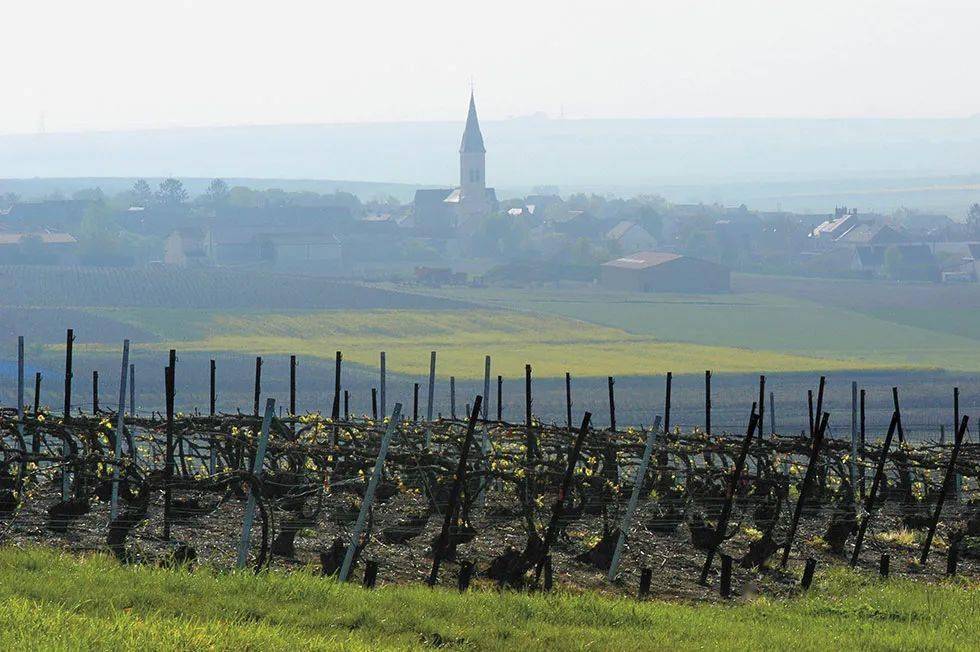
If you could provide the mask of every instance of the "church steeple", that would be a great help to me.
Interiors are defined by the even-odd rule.
[[[479,125],[476,109],[474,95],[471,90],[471,94],[468,113],[460,148],[460,153],[486,153],[481,131]]]
[[[485,174],[485,155],[486,151],[482,135],[479,126],[473,92],[471,92],[468,114],[460,147],[460,208],[463,213],[478,214],[486,211],[486,202],[487,194]]]

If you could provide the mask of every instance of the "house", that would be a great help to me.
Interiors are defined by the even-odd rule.
[[[605,263],[601,267],[600,282],[602,286],[610,290],[644,292],[711,293],[730,291],[730,270],[720,265],[704,260],[672,253],[648,251],[631,254]]]
[[[834,241],[836,240],[861,223],[861,221],[858,217],[856,209],[849,209],[845,206],[836,208],[834,217],[823,221],[811,231],[810,237],[816,239],[826,241]]]
[[[313,273],[320,271],[336,271],[342,264],[342,244],[334,233],[315,232],[302,229],[244,227],[213,227],[207,230],[203,244],[204,250],[211,264],[233,266],[265,264],[281,271],[301,271]]]
[[[47,228],[58,231],[70,231],[78,228],[86,211],[96,203],[89,200],[45,200],[34,202],[22,202],[14,203],[10,208],[5,217],[5,222],[11,225],[16,225],[25,232],[35,231]]]
[[[466,274],[462,272],[458,272],[454,273],[450,268],[437,268],[421,266],[417,266],[414,270],[414,275],[417,282],[421,284],[436,287],[444,285],[461,285],[466,283]]]
[[[164,242],[164,263],[180,267],[195,266],[203,266],[209,262],[205,248],[205,231],[198,227],[182,227],[171,232]]]
[[[638,251],[650,250],[657,246],[656,239],[644,228],[635,222],[624,220],[617,224],[605,234],[605,239],[619,247],[619,252],[630,253]]]
[[[907,237],[898,229],[888,225],[868,223],[860,223],[847,230],[835,239],[836,243],[844,245],[867,246],[884,246],[907,242]]]
[[[77,253],[77,239],[67,232],[52,231],[48,230],[32,232],[28,231],[23,232],[0,230],[0,262],[14,264],[73,264]]]
[[[599,237],[608,229],[604,229],[603,222],[587,211],[581,210],[569,210],[559,219],[553,220],[548,223],[551,231],[567,237],[576,239],[580,238],[595,239]]]
[[[937,259],[928,245],[924,244],[900,244],[887,247],[884,256],[884,270],[888,276],[894,280],[903,281],[920,281],[937,282],[941,280],[941,269]]]

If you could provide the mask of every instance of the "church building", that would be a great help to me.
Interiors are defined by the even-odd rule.
[[[467,118],[459,151],[460,180],[457,188],[429,189],[416,191],[414,203],[414,219],[416,228],[433,236],[448,235],[460,227],[464,227],[470,219],[497,211],[497,201],[494,189],[486,187],[486,150],[478,120],[474,97],[471,93]]]

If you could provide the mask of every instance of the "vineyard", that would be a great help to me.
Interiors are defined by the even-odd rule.
[[[450,584],[464,589],[472,583],[512,589],[589,588],[609,592],[699,599],[757,593],[782,597],[799,592],[829,566],[845,565],[928,580],[954,574],[980,578],[980,495],[980,446],[968,441],[969,418],[957,416],[957,427],[944,442],[913,442],[906,439],[897,390],[888,429],[848,440],[828,438],[823,384],[810,396],[808,433],[790,437],[765,431],[765,402],[746,405],[744,426],[740,431],[712,432],[708,404],[704,427],[683,430],[671,424],[669,388],[663,412],[650,428],[617,428],[612,381],[609,385],[610,427],[595,427],[588,412],[573,415],[570,401],[564,424],[542,422],[534,414],[530,367],[524,388],[525,418],[514,424],[492,414],[489,399],[476,395],[443,417],[419,416],[419,403],[387,409],[384,393],[373,393],[369,416],[351,415],[340,382],[340,354],[331,413],[296,414],[294,378],[288,407],[278,413],[274,398],[261,403],[258,380],[252,413],[221,414],[212,409],[206,414],[175,413],[176,356],[165,367],[165,412],[137,415],[126,409],[128,369],[125,348],[116,411],[93,405],[95,413],[71,412],[71,374],[66,374],[65,409],[59,413],[23,404],[0,411],[3,456],[0,471],[0,538],[6,544],[44,544],[80,551],[104,550],[126,563],[261,569],[315,567],[323,574],[361,582]]]
[[[282,275],[247,269],[185,269],[163,266],[140,268],[60,267],[0,265],[0,292],[6,305],[25,307],[121,307],[162,308],[177,306],[195,309],[252,309],[256,310],[325,308],[338,309],[414,308],[419,309],[458,307],[466,304],[458,301],[408,294],[330,279],[307,276]]]

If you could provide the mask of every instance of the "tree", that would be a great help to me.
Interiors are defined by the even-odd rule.
[[[167,178],[161,182],[155,196],[158,203],[163,206],[175,206],[185,202],[188,198],[188,194],[181,181],[175,178]]]
[[[93,188],[86,188],[75,191],[72,195],[72,200],[83,200],[99,202],[103,202],[105,199],[105,195],[100,187],[95,187]]]
[[[108,209],[102,204],[94,204],[85,211],[81,221],[78,237],[80,255],[92,264],[97,263],[104,258],[117,256],[119,249],[119,228]]]
[[[976,237],[980,237],[980,204],[974,202],[970,207],[968,212],[967,221],[968,226],[972,234]]]
[[[153,199],[153,193],[151,187],[145,179],[139,179],[133,183],[131,191],[134,201],[139,205],[144,207],[150,204]]]
[[[223,180],[216,178],[211,181],[203,196],[204,203],[208,204],[212,206],[222,205],[227,203],[230,195],[229,187]]]

